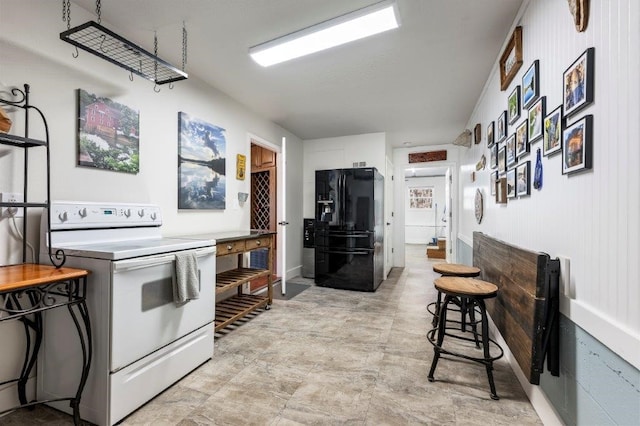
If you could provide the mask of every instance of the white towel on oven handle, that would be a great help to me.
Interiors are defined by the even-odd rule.
[[[200,287],[197,258],[195,251],[183,251],[175,254],[175,279],[173,283],[173,288],[174,302],[177,304],[184,304],[190,300],[199,298],[199,285]]]

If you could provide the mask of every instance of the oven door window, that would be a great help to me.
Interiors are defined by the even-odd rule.
[[[174,255],[165,255],[149,256],[113,262],[111,298],[112,313],[111,356],[111,371],[116,371],[204,325],[213,321],[215,301],[215,255],[211,252],[198,257],[200,284],[200,297],[181,305],[173,304],[173,284],[175,272]]]

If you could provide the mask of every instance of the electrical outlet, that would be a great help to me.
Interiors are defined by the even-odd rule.
[[[14,193],[4,192],[0,194],[0,201],[5,203],[12,202],[19,203],[24,202],[23,194],[19,193]],[[10,214],[10,210],[16,209],[15,217],[24,217],[24,208],[6,207],[1,207],[0,217],[8,217],[13,216]]]

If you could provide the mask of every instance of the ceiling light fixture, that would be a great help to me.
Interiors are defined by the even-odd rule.
[[[249,53],[254,61],[265,67],[343,44],[399,27],[397,6],[394,0],[386,0],[312,26],[304,29],[250,48]]]

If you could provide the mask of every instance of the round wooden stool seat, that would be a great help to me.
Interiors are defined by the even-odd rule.
[[[498,291],[498,287],[494,284],[474,278],[468,278],[447,276],[435,279],[434,284],[435,287],[438,291],[455,296],[465,297],[486,298],[494,297]]]
[[[474,277],[479,276],[481,271],[479,267],[470,266],[462,264],[448,263],[439,263],[433,265],[433,271],[440,274],[444,276]]]

